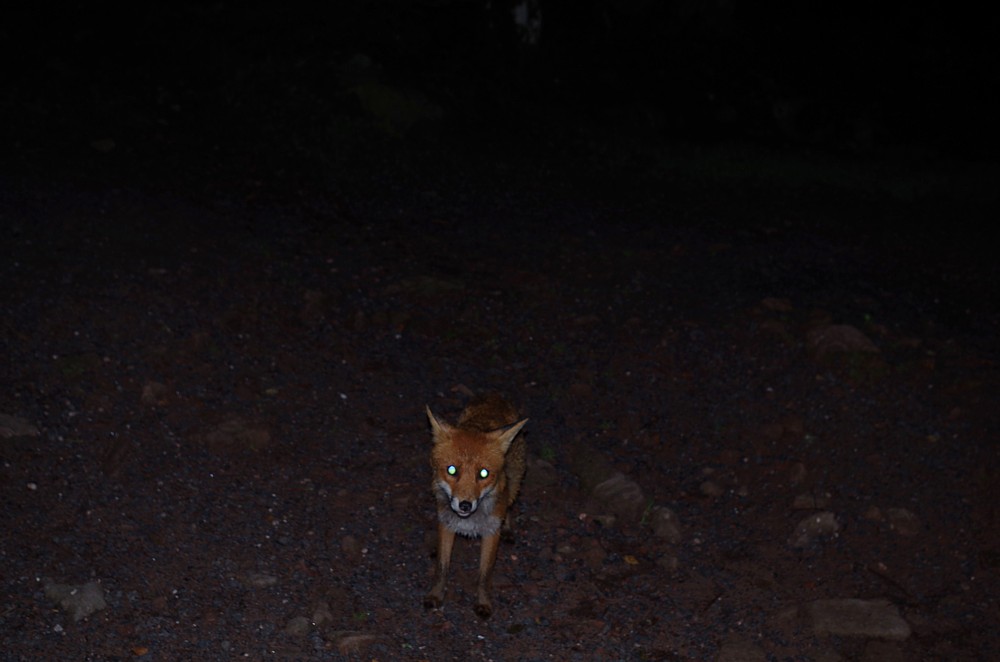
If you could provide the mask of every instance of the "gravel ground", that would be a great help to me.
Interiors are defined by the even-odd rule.
[[[888,228],[922,228],[939,213],[914,204],[738,189],[613,190],[569,173],[534,182],[530,172],[506,182],[486,166],[373,181],[383,195],[327,196],[308,189],[283,198],[257,199],[238,187],[156,186],[141,178],[6,179],[0,205],[5,232],[0,310],[0,459],[3,659],[21,659],[980,660],[998,658],[997,382],[995,266],[971,250]],[[433,565],[434,514],[425,405],[453,419],[471,390],[502,391],[528,416],[529,473],[516,509],[516,541],[501,546],[493,618],[484,622],[473,614],[478,542],[459,540],[444,609],[422,608]]]

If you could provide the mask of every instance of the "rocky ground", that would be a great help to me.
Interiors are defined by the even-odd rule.
[[[457,155],[447,168],[418,160],[329,189],[287,187],[271,197],[254,177],[205,184],[175,176],[9,176],[2,187],[0,458],[3,659],[738,660],[981,660],[1000,658],[997,359],[996,266],[977,236],[978,207],[825,188],[771,188],[670,175],[609,181],[550,163],[469,163]],[[503,391],[528,416],[529,474],[517,511],[517,540],[501,547],[493,619],[483,622],[473,612],[477,543],[460,540],[444,609],[423,610],[432,570],[434,514],[424,404],[453,419],[472,389]]]

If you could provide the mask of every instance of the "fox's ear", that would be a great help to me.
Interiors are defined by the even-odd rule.
[[[439,420],[433,413],[428,406],[425,405],[426,412],[431,426],[434,439],[436,441],[443,436],[450,432],[451,428],[448,424]]]
[[[528,421],[528,419],[524,419],[507,427],[496,431],[492,433],[500,443],[503,452],[506,453],[517,434]]]

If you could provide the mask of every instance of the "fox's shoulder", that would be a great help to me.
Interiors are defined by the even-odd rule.
[[[499,429],[516,423],[519,419],[517,409],[509,402],[497,393],[491,393],[475,397],[463,411],[458,422],[458,427],[471,430],[487,432]]]

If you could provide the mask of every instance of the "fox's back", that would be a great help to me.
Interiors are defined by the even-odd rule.
[[[462,413],[458,421],[457,428],[482,432],[487,432],[499,429],[513,424],[518,421],[518,412],[513,406],[499,395],[491,394],[479,396],[472,400]]]
[[[507,501],[508,505],[512,504],[518,496],[521,484],[526,471],[526,443],[523,437],[519,435],[513,442],[507,454],[505,464],[505,471],[507,478]]]

